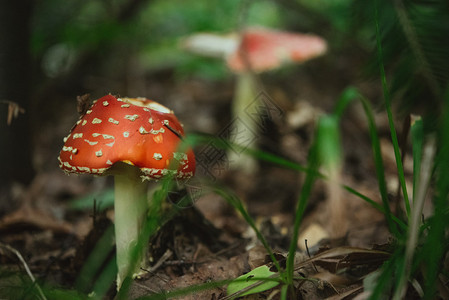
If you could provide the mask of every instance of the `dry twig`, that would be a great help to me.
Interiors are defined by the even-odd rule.
[[[7,124],[9,127],[11,124],[13,119],[18,118],[19,113],[25,113],[25,109],[19,106],[19,104],[15,102],[7,100],[0,100],[0,103],[3,103],[8,105]]]
[[[37,291],[38,291],[39,295],[42,300],[47,300],[47,299],[44,294],[40,287],[36,281],[27,264],[18,250],[6,244],[0,243],[0,248],[2,248],[11,252],[17,257],[22,264],[26,272],[35,286]]]

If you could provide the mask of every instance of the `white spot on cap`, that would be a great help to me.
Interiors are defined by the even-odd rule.
[[[183,162],[187,160],[187,154],[182,152],[174,152],[173,155],[173,157],[177,160],[181,162]]]
[[[112,119],[114,118],[110,118],[109,117],[108,122],[114,123],[112,124],[118,125],[119,123],[119,121],[117,120]]]
[[[114,164],[109,160],[107,160],[106,164],[110,165]]]
[[[73,139],[80,138],[81,138],[83,137],[83,133],[74,133],[73,135]]]
[[[74,148],[72,151],[73,154],[76,154],[78,151],[78,149]]]
[[[87,124],[87,120],[83,120],[82,125],[83,126]]]
[[[154,124],[154,121],[152,117],[149,118],[149,123],[152,124]]]
[[[163,123],[165,125],[169,125],[169,121],[168,120],[164,120]]]
[[[140,116],[136,114],[132,115],[125,115],[125,116],[124,118],[129,120],[132,121],[134,121]]]
[[[91,114],[92,112],[92,110],[88,110],[87,109],[86,114]]]
[[[123,131],[123,135],[125,138],[129,137],[129,133],[130,132],[126,131],[124,133]]]
[[[159,130],[155,130],[153,129],[149,132],[152,134],[156,135],[160,133],[164,133],[165,131],[163,127],[162,126]]]
[[[70,135],[65,137],[63,139],[64,144],[66,141],[67,141]]]
[[[144,134],[148,134],[149,132],[145,130],[145,129],[142,125],[139,129],[139,133]]]
[[[95,118],[92,120],[92,124],[99,124],[103,121],[101,119]]]
[[[82,172],[86,172],[90,173],[91,171],[89,167],[87,167],[79,166],[78,169]]]
[[[98,150],[100,151],[96,151],[95,154],[97,157],[101,157],[103,155],[102,150]]]
[[[97,137],[101,135],[100,133],[92,133],[93,138],[94,137]]]
[[[98,141],[93,141],[93,142],[86,139],[83,140],[88,143],[88,144],[92,146],[98,144]]]
[[[162,158],[162,154],[158,153],[154,153],[153,158],[156,160],[161,160]]]
[[[126,103],[127,104],[122,104],[121,107],[124,108],[129,108],[130,106],[130,104]]]
[[[141,175],[140,177],[143,183],[145,180],[151,181],[151,178],[149,176]]]
[[[155,110],[162,113],[171,113],[171,110],[164,106],[156,102],[152,102],[148,104],[147,107],[153,110]]]
[[[104,101],[103,104],[103,106],[108,106],[110,104],[106,101]]]

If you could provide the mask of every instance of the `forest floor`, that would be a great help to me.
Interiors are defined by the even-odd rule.
[[[22,255],[24,262],[4,248],[0,249],[0,262],[7,270],[23,274],[25,263],[41,285],[73,289],[88,255],[113,218],[113,209],[109,208],[101,212],[94,211],[94,199],[101,200],[112,187],[112,178],[66,175],[58,169],[57,157],[63,138],[77,119],[75,99],[54,103],[60,122],[56,127],[51,120],[42,125],[41,133],[36,138],[35,162],[41,168],[30,186],[12,185],[9,194],[11,206],[0,210],[0,240],[2,244],[11,246]],[[267,253],[245,220],[221,197],[215,194],[205,194],[196,198],[193,206],[183,209],[161,227],[156,236],[151,239],[152,268],[131,286],[129,299],[203,283],[235,278],[267,262]],[[338,204],[330,203],[329,185],[323,180],[316,180],[300,229],[297,257],[298,275],[308,279],[296,281],[298,299],[363,299],[363,279],[386,259],[381,250],[389,249],[390,237],[383,215],[363,200],[344,190],[338,193]],[[195,149],[198,162],[198,187],[206,179],[233,191],[243,202],[272,249],[282,259],[288,251],[293,224],[295,208],[305,175],[268,162],[259,162],[257,171],[253,173],[233,169],[218,150],[212,160],[206,160],[206,155],[217,149],[207,145]],[[310,66],[312,71],[296,74],[290,82],[278,81],[269,75],[263,78],[266,101],[275,101],[278,111],[271,130],[257,136],[257,141],[262,149],[303,165],[307,164],[307,154],[313,138],[317,118],[325,112],[331,112],[342,90],[344,80],[325,75],[308,76],[320,64]],[[233,89],[233,80],[217,83],[194,78],[173,84],[170,75],[164,77],[150,76],[146,94],[172,108],[183,123],[187,132],[203,132],[217,136],[231,123],[230,109]],[[362,108],[358,103],[353,103],[342,119],[341,130],[344,158],[340,182],[380,203],[368,129]],[[383,111],[379,110],[376,120],[380,136],[392,209],[396,208],[397,179],[393,149],[389,140],[388,123]],[[0,299],[11,293],[27,300],[29,290],[19,289],[17,279],[0,279]],[[226,299],[226,285],[180,297],[184,299]],[[246,299],[278,299],[279,291],[275,288]],[[84,209],[73,209],[73,199],[90,198],[91,206]],[[411,177],[411,164],[405,161],[406,177]],[[368,86],[360,85],[369,93],[376,95]],[[107,297],[113,297],[115,288],[111,288]],[[345,263],[345,273],[337,266]],[[314,256],[314,263],[303,263]],[[322,82],[330,82],[324,88]]]

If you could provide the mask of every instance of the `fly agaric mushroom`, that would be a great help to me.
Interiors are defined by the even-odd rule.
[[[159,179],[167,175],[180,179],[186,179],[192,176],[195,170],[195,161],[193,151],[189,149],[180,149],[181,138],[184,134],[182,126],[171,110],[154,101],[143,98],[117,98],[111,95],[107,95],[97,100],[77,122],[68,136],[63,139],[65,143],[59,156],[60,168],[67,173],[103,175],[113,175],[115,182],[115,229],[118,273],[117,278],[117,288],[128,274],[133,274],[139,270],[139,264],[132,271],[130,263],[130,252],[136,245],[145,220],[148,206],[146,180]],[[138,263],[145,259],[146,247],[139,252]]]
[[[259,124],[254,122],[254,115],[258,115],[257,105],[250,106],[256,98],[258,93],[261,89],[256,80],[256,74],[276,69],[287,63],[300,63],[324,54],[327,48],[326,42],[318,36],[280,31],[259,27],[254,27],[243,30],[240,35],[230,34],[223,36],[203,33],[191,36],[184,41],[183,46],[191,52],[207,56],[222,57],[226,62],[230,70],[237,74],[237,83],[232,110],[234,119],[240,121],[235,123],[234,143],[238,144],[238,140],[247,141],[253,141],[245,144],[245,147],[254,148],[255,141],[254,136],[258,131]],[[240,167],[244,170],[251,172],[255,169],[255,161],[249,158],[242,158],[231,151],[230,161],[236,166]]]

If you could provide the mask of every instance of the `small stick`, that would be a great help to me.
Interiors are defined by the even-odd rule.
[[[158,261],[152,266],[148,269],[140,268],[143,270],[148,272],[149,273],[153,273],[172,256],[173,252],[169,249],[166,250],[166,251]]]
[[[36,281],[27,264],[23,258],[19,251],[12,247],[8,245],[1,243],[0,242],[0,247],[9,251],[15,254],[16,256],[24,266],[26,272],[35,286],[39,294],[43,300],[47,300],[47,299],[42,291],[40,287]]]
[[[310,251],[309,253],[308,242],[306,238],[305,241],[305,245],[307,254],[309,258],[311,258]],[[318,270],[313,261],[312,260],[312,264],[316,272],[318,273]]]
[[[19,113],[25,114],[25,109],[21,107],[15,102],[7,100],[0,100],[0,103],[3,103],[8,105],[7,125],[10,126],[12,122],[13,119],[18,117]]]
[[[182,135],[169,125],[168,124],[164,124],[165,128],[166,127],[172,132],[179,138],[182,140],[183,140],[183,139]]]

